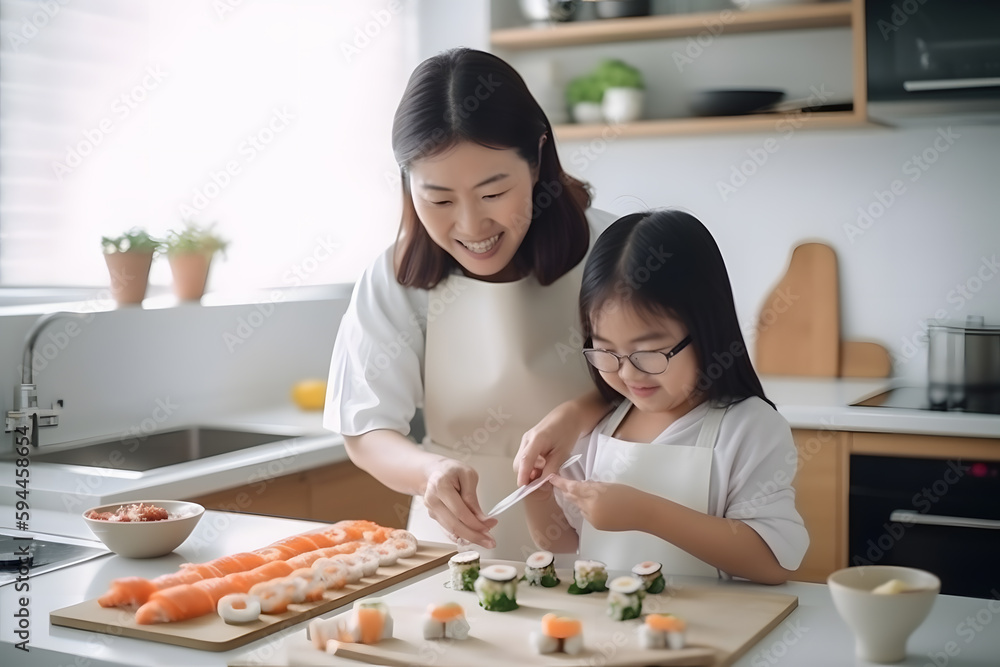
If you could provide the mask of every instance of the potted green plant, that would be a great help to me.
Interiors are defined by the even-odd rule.
[[[604,61],[597,67],[592,75],[602,93],[601,98],[602,113],[605,120],[611,123],[624,123],[638,120],[642,116],[645,88],[641,71],[618,59],[609,59]]]
[[[567,102],[573,119],[579,123],[598,123],[602,121],[603,117],[601,105],[602,89],[592,75],[588,75],[572,79],[567,86],[566,93]]]
[[[161,241],[150,236],[144,229],[135,227],[116,237],[102,237],[101,241],[104,256],[110,275],[110,285],[112,296],[119,305],[139,304],[144,299],[147,287],[149,271],[154,255],[164,245]]]
[[[200,300],[204,293],[212,259],[217,251],[224,251],[228,244],[212,230],[215,224],[203,227],[188,221],[182,231],[170,230],[165,241],[167,255],[173,277],[173,288],[176,296],[183,301]]]

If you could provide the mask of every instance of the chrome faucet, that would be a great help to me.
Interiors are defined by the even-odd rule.
[[[58,425],[58,410],[54,406],[49,409],[39,408],[37,404],[37,393],[33,375],[33,367],[34,347],[44,327],[54,320],[64,318],[82,318],[86,316],[79,313],[55,312],[44,315],[37,320],[27,334],[23,354],[21,383],[14,388],[13,409],[6,413],[5,426],[5,433],[14,433],[14,448],[27,441],[34,447],[38,446],[38,428]]]

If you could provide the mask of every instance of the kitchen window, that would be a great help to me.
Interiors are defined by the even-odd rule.
[[[0,0],[0,286],[106,286],[108,279],[99,239],[141,225],[157,236],[182,225],[184,217],[211,224],[231,242],[226,259],[213,265],[209,289],[226,291],[355,281],[363,269],[394,237],[399,217],[399,177],[389,146],[392,117],[409,71],[406,55],[409,4],[400,0],[327,1],[319,0]],[[151,285],[170,283],[167,262],[154,261]]]

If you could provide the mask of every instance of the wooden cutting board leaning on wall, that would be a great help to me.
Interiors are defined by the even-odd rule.
[[[832,247],[822,243],[804,243],[794,249],[786,272],[764,302],[757,324],[756,353],[756,365],[758,372],[765,374],[822,377],[836,377],[840,375],[840,323],[837,257]]]
[[[764,302],[757,323],[755,368],[762,374],[819,377],[855,377],[884,378],[891,376],[891,358],[886,348],[876,342],[840,340],[840,309],[838,264],[835,250],[822,242],[802,243],[794,249],[786,272]]]

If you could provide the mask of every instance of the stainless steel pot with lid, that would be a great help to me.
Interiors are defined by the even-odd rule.
[[[929,396],[932,407],[960,408],[977,395],[995,395],[1000,393],[1000,325],[986,324],[982,316],[969,316],[965,321],[933,320],[928,322],[928,374]]]

